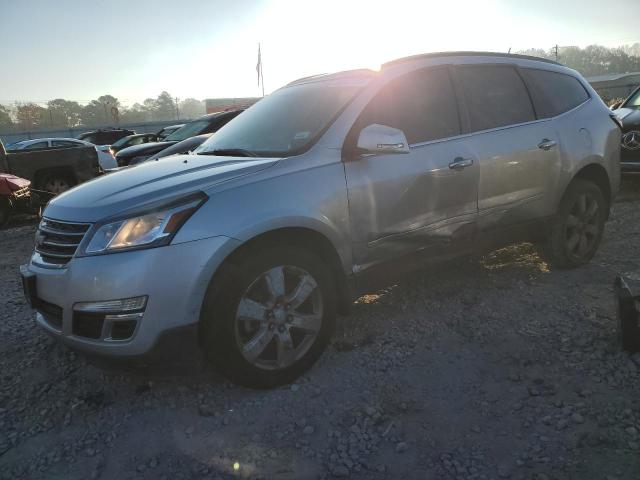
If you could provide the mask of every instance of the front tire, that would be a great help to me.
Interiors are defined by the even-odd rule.
[[[608,204],[600,188],[593,182],[581,179],[575,179],[569,186],[561,202],[556,215],[551,223],[548,236],[543,246],[543,255],[552,266],[560,268],[574,268],[588,263],[594,256],[600,244],[602,237],[607,214]]]
[[[291,382],[311,367],[325,349],[334,329],[336,310],[336,293],[329,269],[317,255],[297,247],[272,246],[239,256],[223,267],[210,286],[204,302],[201,320],[204,347],[209,358],[221,373],[234,383],[254,388],[271,388]]]

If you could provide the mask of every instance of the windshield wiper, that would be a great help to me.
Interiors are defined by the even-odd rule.
[[[234,148],[229,148],[227,149],[219,149],[208,151],[198,152],[198,155],[228,156],[254,157],[258,156],[250,151],[244,149]]]

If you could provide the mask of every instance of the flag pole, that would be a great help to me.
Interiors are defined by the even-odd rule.
[[[262,81],[262,93],[263,97],[265,96],[264,85],[263,67],[262,61],[261,60],[260,67],[260,74]]]

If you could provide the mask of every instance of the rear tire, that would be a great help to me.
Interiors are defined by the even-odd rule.
[[[241,256],[223,267],[209,287],[203,306],[201,320],[203,345],[210,360],[220,373],[236,384],[254,388],[270,388],[290,383],[312,366],[327,346],[335,326],[336,302],[335,283],[326,264],[319,256],[298,247],[270,246]]]
[[[581,179],[576,179],[569,186],[563,197],[555,217],[551,222],[548,236],[542,247],[543,256],[553,266],[559,268],[575,268],[589,262],[595,254],[601,242],[607,215],[608,204],[600,188],[593,182]]]
[[[72,178],[68,175],[59,173],[54,173],[46,176],[40,183],[40,189],[51,194],[56,195],[60,194],[69,189],[73,187],[75,183]]]

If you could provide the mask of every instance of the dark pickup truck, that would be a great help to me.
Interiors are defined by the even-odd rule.
[[[76,185],[96,177],[100,173],[100,169],[96,150],[93,146],[69,148],[50,148],[34,150],[23,150],[6,152],[0,140],[0,173],[9,173],[31,181],[33,189],[43,191],[52,194],[58,194]]]

